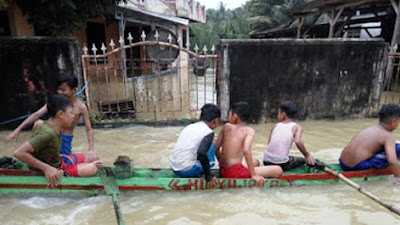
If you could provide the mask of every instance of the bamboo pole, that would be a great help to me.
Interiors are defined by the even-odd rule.
[[[324,165],[322,169],[326,172],[334,175],[347,184],[353,188],[357,190],[369,198],[378,203],[392,212],[398,215],[400,215],[400,208],[397,206],[393,204],[388,203],[382,200],[377,196],[351,180],[346,177],[342,174]]]
[[[103,183],[104,189],[107,195],[110,195],[112,198],[113,204],[118,225],[124,225],[125,223],[123,217],[122,211],[120,206],[118,196],[120,192],[111,168],[107,167],[102,167],[104,168],[100,168],[99,172]]]

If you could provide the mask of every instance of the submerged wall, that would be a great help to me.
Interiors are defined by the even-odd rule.
[[[330,119],[369,116],[378,111],[387,52],[387,44],[381,39],[364,40],[322,39],[267,39],[265,40],[221,40],[220,47],[221,64],[219,68],[219,99],[223,115],[223,119],[227,119],[227,112],[231,104],[240,101],[246,101],[250,104],[251,112],[251,118],[249,122],[257,122],[265,116],[275,118],[277,113],[277,107],[282,103],[289,100],[297,102],[299,110],[298,118],[303,119]]]
[[[0,111],[0,123],[34,112],[45,104],[48,93],[49,94],[55,93],[56,87],[56,83],[59,73],[65,71],[70,72],[76,76],[80,75],[80,59],[78,42],[73,38],[48,38],[38,37],[22,38],[0,37],[0,103],[2,107]],[[0,129],[14,127],[23,121],[17,121],[0,125]]]

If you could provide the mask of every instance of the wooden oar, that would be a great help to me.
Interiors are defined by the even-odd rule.
[[[322,170],[326,172],[334,175],[341,180],[353,188],[357,190],[369,198],[376,202],[398,215],[400,215],[400,208],[397,206],[386,202],[380,199],[379,197],[367,190],[363,187],[352,181],[346,177],[342,174],[334,170],[329,167],[324,163],[320,161],[317,161],[315,165],[316,168]]]
[[[109,167],[104,167],[99,170],[100,174],[106,194],[112,196],[113,203],[115,211],[117,221],[119,225],[124,225],[124,221],[121,209],[119,202],[118,196],[120,192],[111,168]]]

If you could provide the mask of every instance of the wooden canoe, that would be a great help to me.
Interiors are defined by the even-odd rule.
[[[105,184],[99,172],[96,176],[90,177],[63,177],[61,183],[55,187],[48,187],[46,179],[41,172],[35,171],[16,169],[0,169],[0,195],[11,194],[23,195],[28,194],[51,194],[83,193],[90,196],[105,193]],[[160,169],[154,168],[129,168],[129,173],[121,174],[121,170],[117,166],[112,168],[108,168],[120,191],[151,190],[206,190],[206,181],[202,178],[181,178],[176,175],[169,169],[164,168]],[[305,165],[290,171],[284,172],[280,179],[268,179],[263,188],[271,188],[286,187],[306,185],[318,185],[342,183],[336,176],[319,170],[315,168]],[[360,171],[343,172],[338,164],[330,164],[329,166],[354,181],[377,180],[391,174],[391,169],[371,169]],[[254,181],[250,179],[228,179],[220,178],[220,184],[215,188],[219,189],[242,188],[250,188],[255,185]],[[214,175],[219,176],[219,172],[216,168],[212,170]]]

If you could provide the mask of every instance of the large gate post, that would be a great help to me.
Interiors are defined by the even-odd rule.
[[[222,52],[222,64],[220,80],[220,94],[219,92],[220,97],[221,117],[222,120],[227,121],[228,119],[228,113],[230,106],[230,93],[229,89],[230,79],[230,69],[229,52],[229,43],[225,44],[221,44],[220,50],[221,48]]]
[[[121,61],[123,81],[124,93],[124,97],[126,100],[127,96],[127,77],[126,58],[126,53],[125,49],[122,49],[121,52]],[[119,33],[120,39],[119,41],[121,48],[124,44],[125,32],[126,22],[126,18],[124,13],[121,13],[119,16]]]

